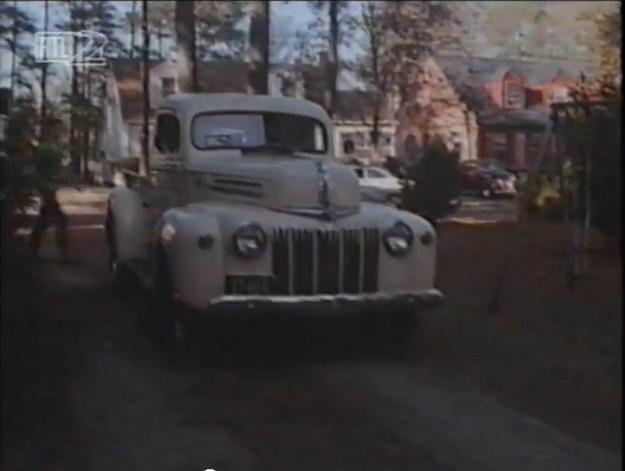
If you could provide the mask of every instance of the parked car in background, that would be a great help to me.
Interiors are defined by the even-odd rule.
[[[490,169],[499,170],[505,171],[514,175],[517,180],[523,176],[527,174],[528,170],[525,166],[514,165],[508,164],[498,159],[492,158],[482,158],[477,160],[479,162],[486,168]]]
[[[459,167],[461,178],[461,186],[463,193],[477,194],[485,198],[490,198],[496,196],[514,196],[516,193],[516,177],[510,172],[486,159],[484,160],[470,160],[461,162]]]
[[[385,190],[391,190],[400,191],[402,187],[400,180],[385,169],[377,167],[353,167],[354,171],[357,175],[360,186],[377,188]]]
[[[351,167],[358,178],[359,185],[363,201],[375,202],[399,207],[401,200],[402,184],[400,180],[385,169],[377,167],[356,166]]]

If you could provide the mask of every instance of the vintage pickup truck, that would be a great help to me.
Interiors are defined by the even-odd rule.
[[[166,99],[157,111],[154,145],[149,176],[128,178],[128,185],[113,189],[108,204],[106,226],[111,273],[123,284],[131,273],[154,292],[159,307],[153,314],[173,339],[182,339],[192,319],[244,311],[256,315],[268,312],[281,312],[291,316],[353,313],[377,316],[379,323],[391,323],[398,338],[411,335],[417,310],[440,302],[443,294],[434,288],[436,234],[430,223],[413,214],[378,204],[362,202],[355,172],[333,159],[332,122],[323,108],[311,102],[292,98],[231,94],[177,94]]]

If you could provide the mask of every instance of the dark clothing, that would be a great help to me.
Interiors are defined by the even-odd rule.
[[[67,217],[63,212],[57,199],[57,191],[62,184],[62,154],[58,149],[48,146],[42,146],[37,151],[35,162],[35,168],[34,183],[41,197],[41,205],[39,214],[30,238],[31,247],[35,252],[39,250],[44,232],[53,223],[56,228],[56,242],[59,249],[66,258],[68,245],[67,230]]]
[[[56,198],[56,192],[42,192],[42,198],[40,211],[34,228],[30,238],[31,248],[37,253],[39,250],[44,232],[52,222],[56,226],[55,235],[57,246],[62,253],[66,258],[68,247],[67,226],[68,218],[63,212]]]

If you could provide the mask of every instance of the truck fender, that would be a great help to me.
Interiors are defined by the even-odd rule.
[[[224,276],[224,247],[218,217],[207,210],[191,212],[182,208],[172,208],[164,213],[157,224],[153,236],[158,241],[155,245],[156,250],[162,249],[166,257],[175,296],[186,305],[197,308],[206,308],[211,299],[223,293],[225,281]],[[203,244],[200,243],[200,237],[204,237]]]
[[[108,204],[108,210],[114,221],[114,233],[117,250],[117,254],[118,262],[123,263],[135,259],[146,259],[149,255],[149,237],[144,219],[145,213],[140,196],[136,192],[124,187],[117,187],[110,193]]]

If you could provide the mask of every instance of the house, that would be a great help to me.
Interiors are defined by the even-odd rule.
[[[553,60],[546,61],[474,57],[440,54],[426,58],[422,64],[422,71],[416,79],[414,95],[398,109],[397,154],[404,159],[418,158],[423,145],[430,138],[436,135],[451,149],[457,149],[461,159],[498,158],[515,167],[524,168],[531,166],[539,152],[539,148],[549,116],[550,104],[568,100],[568,89],[583,75],[590,76],[598,70],[593,63],[575,61]]]
[[[141,137],[143,126],[143,96],[141,78],[141,61],[128,59],[111,60],[111,68],[107,81],[107,93],[100,150],[105,162],[138,161],[141,154]],[[395,123],[388,108],[384,109],[380,123],[381,137],[378,152],[373,152],[370,144],[369,127],[372,112],[362,92],[340,90],[337,99],[337,109],[333,117],[335,122],[334,141],[338,157],[346,159],[357,158],[364,161],[371,161],[379,154],[383,156],[394,155],[394,145]],[[324,98],[323,76],[322,68],[304,64],[272,64],[269,79],[270,95],[289,96],[308,99],[322,105]],[[201,89],[213,93],[228,92],[249,93],[248,66],[244,61],[211,61],[198,64],[198,81]],[[149,63],[150,77],[150,102],[153,113],[165,97],[179,91],[175,57],[168,60]],[[104,173],[110,173],[110,165],[106,164],[109,168]]]
[[[364,163],[380,163],[388,156],[404,159],[418,159],[426,142],[436,135],[451,149],[457,150],[461,159],[498,158],[512,166],[525,167],[532,165],[537,154],[549,115],[549,104],[568,99],[567,90],[583,74],[590,77],[598,69],[593,63],[557,60],[546,61],[475,57],[439,54],[425,59],[419,76],[415,78],[414,92],[408,101],[400,106],[395,99],[386,99],[381,107],[379,121],[380,137],[377,149],[372,146],[373,94],[363,90],[339,88],[334,116],[335,129],[333,137],[338,158],[345,161],[356,159]],[[141,153],[140,139],[143,119],[142,93],[139,60],[119,59],[112,61],[107,87],[108,94],[101,150],[106,160],[137,159]],[[272,64],[269,79],[270,94],[304,98],[322,104],[324,99],[323,55],[318,65],[302,64]],[[249,92],[248,65],[242,61],[201,62],[198,67],[198,79],[201,89],[212,92]],[[152,108],[156,109],[164,97],[179,90],[175,57],[165,61],[150,63],[150,99]]]
[[[474,57],[447,55],[438,55],[436,62],[463,101],[476,114],[477,134],[477,158],[498,158],[513,167],[528,168],[535,162],[549,118],[551,104],[569,100],[568,91],[582,76],[590,77],[598,71],[597,65],[589,62],[558,60],[530,60]]]
[[[461,160],[477,158],[477,132],[476,115],[462,99],[455,86],[448,78],[444,70],[434,57],[426,57],[421,64],[421,71],[415,79],[413,92],[408,99],[397,108],[398,127],[396,139],[397,153],[400,158],[409,161],[418,160],[423,154],[423,147],[435,136],[451,150],[457,151]]]

